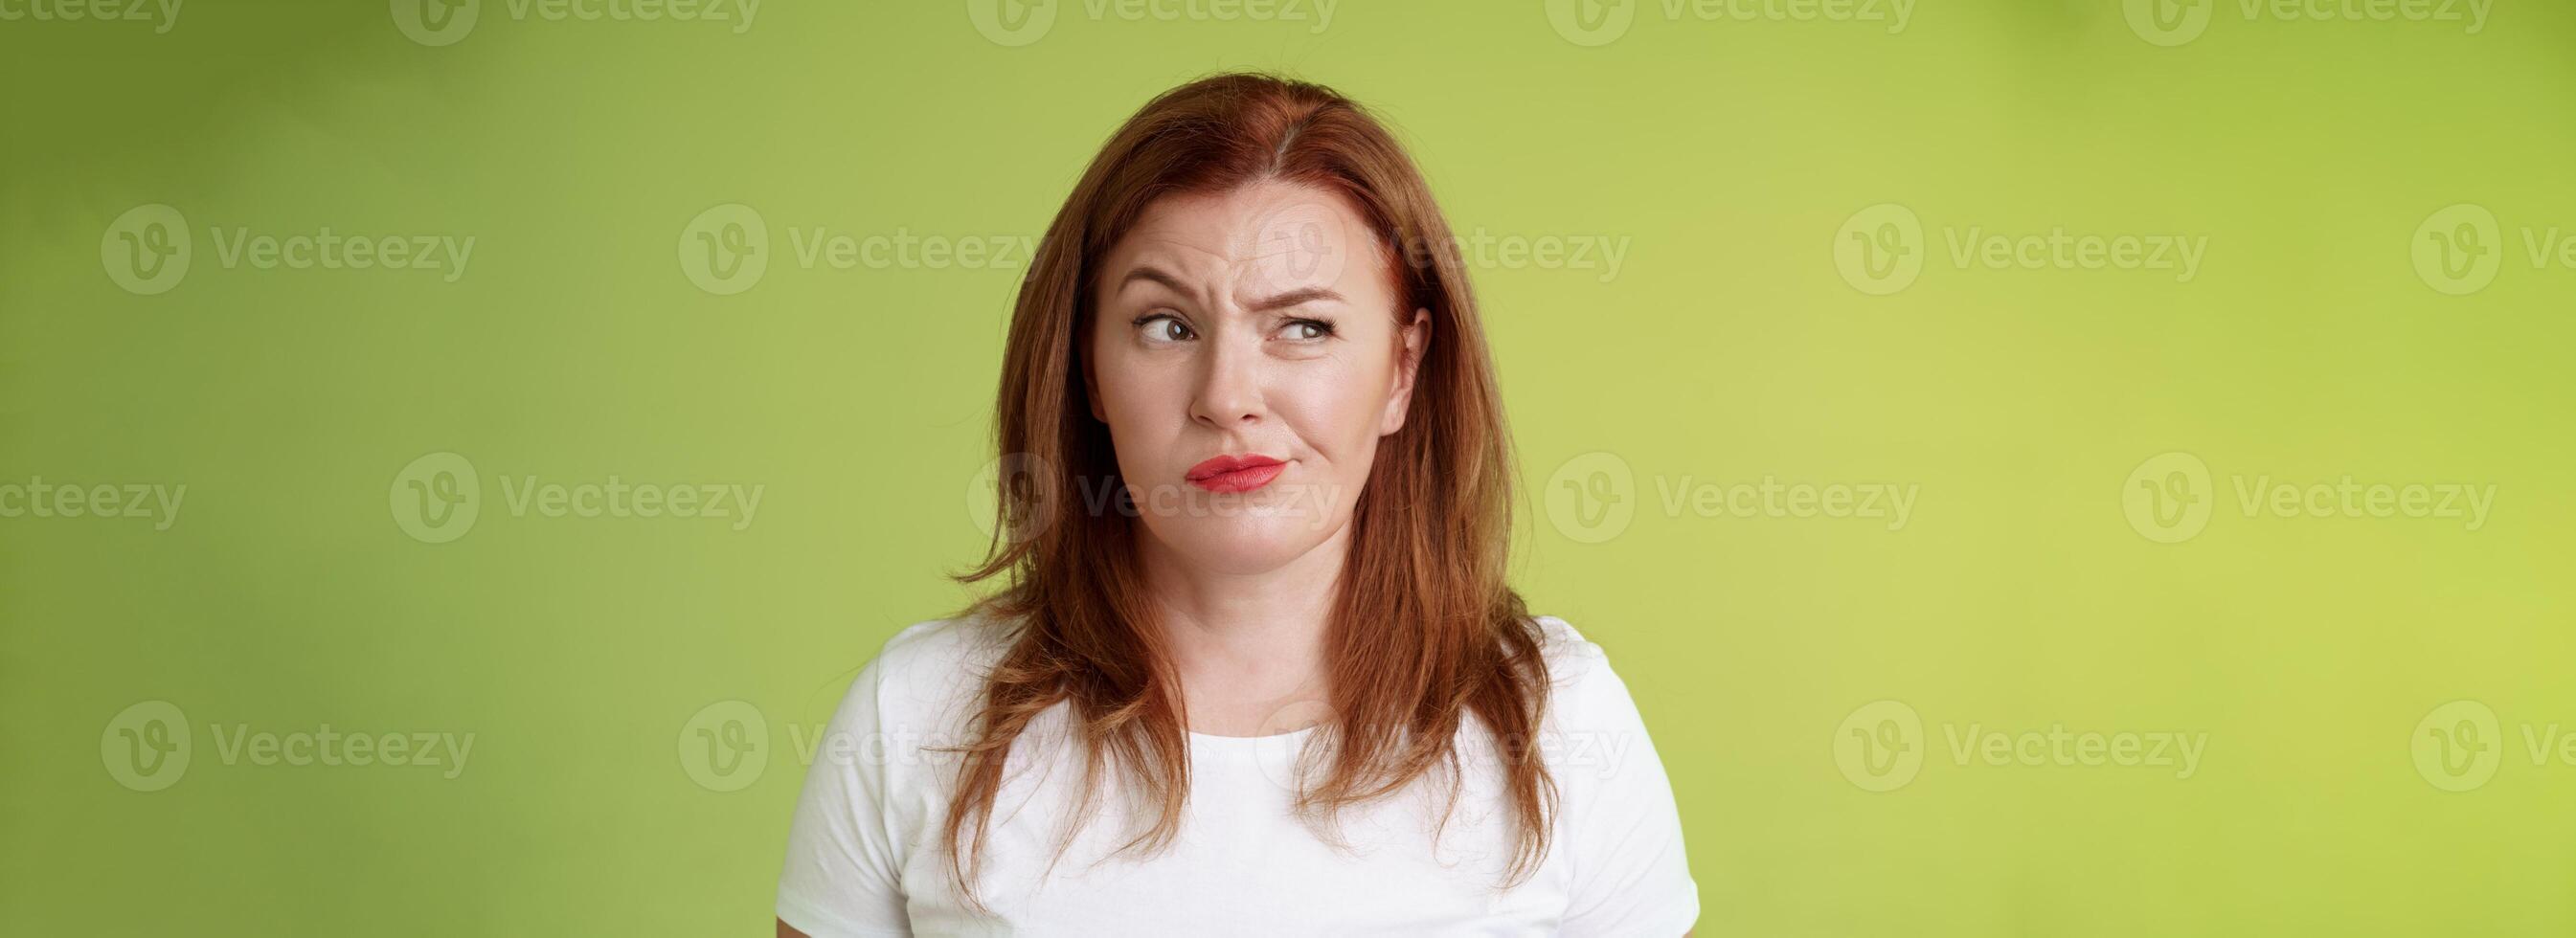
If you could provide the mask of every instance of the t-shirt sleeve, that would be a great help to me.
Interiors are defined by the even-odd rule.
[[[1573,892],[1559,933],[1564,936],[1643,936],[1677,938],[1692,928],[1699,914],[1698,889],[1688,870],[1682,829],[1671,785],[1628,688],[1610,666],[1599,646],[1577,638],[1560,698],[1560,727],[1567,756],[1551,767],[1564,798],[1565,832],[1572,855]]]
[[[776,902],[777,917],[814,938],[910,935],[906,901],[899,882],[902,863],[886,810],[890,802],[883,687],[886,658],[882,654],[855,678],[818,743],[794,814]]]

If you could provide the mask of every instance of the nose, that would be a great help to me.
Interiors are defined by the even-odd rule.
[[[1194,422],[1220,431],[1258,424],[1264,415],[1259,355],[1257,349],[1241,348],[1237,342],[1212,341],[1202,364],[1193,396],[1191,415]]]

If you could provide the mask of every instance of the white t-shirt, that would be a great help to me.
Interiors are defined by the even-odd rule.
[[[1060,704],[1014,744],[995,806],[979,894],[998,919],[970,915],[953,892],[942,830],[954,783],[956,756],[923,749],[964,742],[987,669],[1003,652],[1006,629],[981,617],[927,622],[907,628],[854,680],[815,753],[792,825],[777,903],[778,918],[815,938],[896,935],[1456,935],[1681,936],[1694,924],[1699,908],[1670,784],[1624,683],[1610,668],[1601,650],[1560,619],[1541,617],[1554,687],[1540,748],[1561,795],[1550,851],[1534,876],[1508,891],[1499,890],[1514,842],[1489,734],[1471,717],[1458,742],[1465,773],[1455,809],[1435,847],[1432,832],[1447,785],[1417,783],[1405,794],[1341,812],[1339,850],[1292,813],[1296,756],[1312,729],[1261,738],[1189,734],[1192,786],[1179,836],[1160,854],[1107,856],[1139,828],[1109,789],[1117,773],[1105,771],[1098,809],[1059,862],[1054,852],[1081,786],[1079,756],[1065,741],[1068,708]]]

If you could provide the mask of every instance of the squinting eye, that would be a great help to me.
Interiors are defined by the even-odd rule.
[[[1152,314],[1138,320],[1137,324],[1143,339],[1149,343],[1163,343],[1183,341],[1195,335],[1177,318],[1168,314]]]
[[[1283,328],[1282,336],[1293,341],[1314,341],[1330,337],[1334,332],[1331,324],[1317,320],[1295,320]]]

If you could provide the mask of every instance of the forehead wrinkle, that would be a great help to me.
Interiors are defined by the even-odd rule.
[[[1301,278],[1291,282],[1278,282],[1273,272],[1263,270],[1260,262],[1267,258],[1298,255],[1304,248],[1292,247],[1256,255],[1232,267],[1229,288],[1234,304],[1258,312],[1279,306],[1269,301],[1282,297],[1315,292],[1329,294],[1320,299],[1345,305],[1370,307],[1375,293],[1382,290],[1391,307],[1405,302],[1401,273],[1393,267],[1394,258],[1371,237],[1344,240],[1334,248],[1346,252],[1349,260],[1332,279]]]
[[[1123,292],[1126,272],[1140,266],[1158,267],[1191,288],[1184,296],[1216,313],[1219,307],[1255,312],[1273,297],[1305,289],[1331,290],[1346,302],[1374,306],[1369,295],[1382,288],[1400,306],[1402,290],[1391,264],[1394,253],[1341,193],[1325,191],[1261,197],[1249,186],[1224,192],[1175,194],[1155,200],[1131,230],[1133,258],[1118,274]],[[1314,248],[1292,236],[1284,240],[1273,237],[1283,220],[1298,225],[1322,224],[1332,249],[1347,254],[1342,270],[1331,280],[1300,278],[1294,283],[1278,283],[1266,267]],[[1259,186],[1271,189],[1282,184],[1270,181]]]
[[[1220,293],[1210,288],[1206,258],[1217,256],[1215,266],[1221,270],[1229,270],[1234,266],[1230,260],[1164,231],[1137,231],[1140,241],[1130,260],[1119,274],[1118,292],[1123,293],[1137,283],[1160,283],[1156,280],[1129,277],[1134,272],[1143,268],[1152,268],[1169,275],[1178,284],[1159,284],[1168,290],[1178,288],[1186,299],[1203,306],[1212,303]]]

